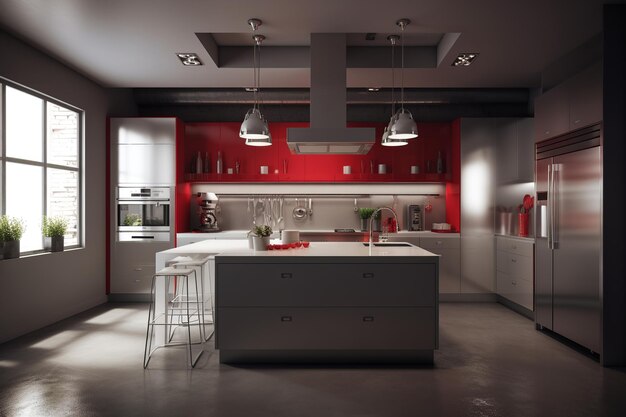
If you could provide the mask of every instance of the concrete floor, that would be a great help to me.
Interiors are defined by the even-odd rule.
[[[592,359],[535,330],[532,322],[498,304],[442,304],[440,311],[440,349],[435,355],[435,367],[317,366],[220,366],[215,350],[208,347],[194,370],[186,368],[184,351],[172,348],[156,352],[148,370],[141,369],[147,310],[142,304],[107,304],[16,340],[0,346],[0,416],[244,416],[248,417],[277,416],[319,417],[350,416],[551,416],[623,416],[626,409],[626,371],[603,368]]]

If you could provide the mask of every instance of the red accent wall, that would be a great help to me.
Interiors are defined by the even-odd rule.
[[[460,119],[456,119],[451,126],[451,145],[452,151],[451,156],[450,179],[446,184],[446,222],[451,224],[453,230],[460,231],[460,220],[461,172],[461,155],[460,142],[461,138],[460,131]]]
[[[460,230],[460,122],[452,123],[418,123],[419,139],[409,140],[409,145],[402,147],[383,147],[380,142],[385,125],[381,123],[349,123],[348,127],[372,127],[376,129],[376,142],[367,155],[293,155],[286,144],[287,127],[308,127],[308,123],[269,123],[274,145],[267,147],[248,147],[238,134],[240,123],[189,123],[184,126],[184,140],[177,141],[177,205],[176,232],[189,231],[190,187],[192,183],[213,182],[261,182],[265,183],[288,182],[318,182],[322,183],[345,182],[400,182],[405,183],[446,182],[446,220],[456,231]],[[198,152],[203,160],[208,153],[210,160],[210,173],[197,174],[193,173]],[[215,171],[218,152],[222,155],[223,173],[218,175]],[[240,165],[240,174],[227,174],[227,168],[234,168],[237,161]],[[377,174],[378,164],[387,164],[387,174]],[[444,173],[437,173],[437,159],[441,155]],[[261,175],[258,168],[262,165],[269,166],[269,174]],[[343,175],[343,165],[352,166],[352,175]],[[419,165],[419,174],[410,174],[411,165]],[[374,165],[374,173],[370,173],[370,164]]]
[[[308,127],[308,123],[270,123],[273,145],[268,147],[248,147],[238,135],[239,123],[191,123],[185,125],[185,136],[183,164],[185,182],[409,182],[443,182],[451,180],[451,169],[453,162],[452,136],[450,123],[418,123],[419,139],[409,141],[409,145],[402,147],[383,147],[379,139],[382,135],[385,125],[381,123],[349,123],[348,127],[372,127],[376,129],[377,141],[367,155],[294,155],[289,150],[286,141],[287,127]],[[192,170],[199,152],[203,160],[208,153],[211,163],[210,174],[195,174]],[[221,152],[224,170],[222,174],[215,173],[218,152]],[[226,169],[233,168],[238,160],[240,164],[240,173],[229,175]],[[444,173],[437,173],[437,160],[440,153],[443,161]],[[387,164],[387,174],[377,174],[377,164]],[[258,168],[262,165],[268,165],[270,174],[261,175]],[[353,174],[344,175],[342,169],[344,165],[351,165]],[[410,174],[411,165],[418,165],[420,170],[419,174]],[[374,174],[370,170],[370,164],[374,165]]]

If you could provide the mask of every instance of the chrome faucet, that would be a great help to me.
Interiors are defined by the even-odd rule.
[[[388,210],[392,213],[396,223],[396,231],[399,231],[399,224],[396,212],[391,208],[386,206],[382,206],[378,208],[372,213],[372,214],[370,218],[369,227],[369,247],[372,248],[373,244],[373,221],[377,213],[381,212],[384,209]]]

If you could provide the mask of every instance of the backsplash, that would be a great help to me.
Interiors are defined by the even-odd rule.
[[[445,222],[446,207],[445,200],[445,185],[441,184],[282,184],[197,184],[192,186],[192,197],[197,192],[214,192],[220,197],[218,223],[221,230],[245,230],[251,228],[253,214],[248,196],[257,200],[256,223],[261,225],[264,221],[261,207],[265,197],[278,197],[285,195],[283,207],[283,219],[276,229],[325,230],[339,228],[351,228],[360,231],[360,218],[355,208],[389,206],[396,210],[401,230],[406,230],[407,206],[415,204],[421,205],[432,204],[432,210],[424,213],[424,226],[429,231],[433,222]],[[312,200],[312,214],[301,220],[294,219],[293,211],[296,206],[296,195],[301,206],[308,208],[308,195]],[[389,217],[389,212],[383,212],[383,219]]]

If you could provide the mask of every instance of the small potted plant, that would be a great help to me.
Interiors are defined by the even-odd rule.
[[[260,225],[258,226],[254,226],[250,233],[252,237],[253,247],[254,251],[266,251],[269,244],[272,231],[271,227],[266,225]]]
[[[19,258],[20,254],[20,240],[25,230],[24,222],[20,219],[14,217],[10,217],[6,215],[2,215],[0,218],[0,242],[2,242],[2,249],[3,259]]]
[[[42,223],[42,234],[44,238],[44,249],[53,252],[60,252],[64,250],[64,237],[67,231],[68,225],[67,219],[59,216],[50,217],[44,216]]]
[[[369,230],[369,220],[372,215],[374,211],[374,209],[373,208],[369,208],[363,207],[364,208],[359,208],[359,215],[361,223],[361,231],[365,232]]]

